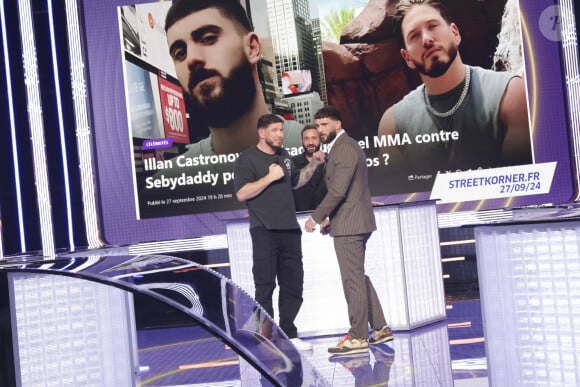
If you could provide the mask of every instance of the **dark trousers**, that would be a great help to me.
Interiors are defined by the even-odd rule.
[[[250,229],[253,251],[253,274],[255,289],[255,300],[273,317],[272,296],[278,280],[279,288],[279,327],[291,338],[297,337],[297,327],[293,324],[302,303],[304,271],[302,262],[301,233],[300,229],[292,230],[269,230],[263,227],[255,227]]]

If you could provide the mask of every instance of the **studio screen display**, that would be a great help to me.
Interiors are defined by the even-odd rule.
[[[513,16],[519,35],[501,33],[507,1],[467,2],[444,0],[460,38],[458,51],[469,70],[466,80],[443,101],[428,97],[412,60],[401,55],[401,47],[389,21],[382,20],[370,3],[359,9],[354,19],[344,28],[340,41],[325,41],[322,34],[319,47],[308,53],[320,59],[320,69],[276,71],[276,61],[284,60],[275,50],[266,11],[259,12],[261,2],[251,0],[247,5],[265,57],[257,64],[266,106],[285,117],[293,131],[311,122],[297,122],[282,101],[288,96],[316,94],[341,111],[343,128],[359,142],[367,157],[371,194],[378,201],[389,204],[419,200],[440,200],[439,211],[475,210],[569,202],[574,192],[568,143],[569,126],[560,37],[552,33],[558,10],[551,1],[520,2]],[[184,90],[167,40],[164,23],[171,2],[102,0],[83,2],[87,67],[104,238],[113,243],[182,238],[224,233],[224,219],[243,216],[244,205],[236,200],[233,185],[233,167],[240,151],[221,154],[211,151],[211,125]],[[487,90],[489,77],[478,69],[517,74],[523,80],[526,126],[509,143],[497,144],[509,135],[494,117],[478,117],[479,110],[462,111],[493,103],[475,96],[474,90]],[[420,98],[424,108],[436,111],[435,128],[421,126],[421,115],[398,103],[405,99]],[[497,134],[497,140],[468,131],[474,121],[495,122],[489,131]],[[356,25],[371,18],[378,27],[364,35]],[[398,114],[396,131],[386,124],[392,106]],[[301,152],[299,142],[287,148],[291,155]],[[317,18],[322,22],[330,10],[321,8]]]

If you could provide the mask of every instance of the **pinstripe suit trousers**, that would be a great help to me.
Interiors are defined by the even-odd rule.
[[[349,319],[351,327],[348,333],[352,337],[366,340],[368,336],[368,327],[369,323],[373,330],[377,330],[386,325],[384,314],[375,290],[370,279],[364,272],[364,268],[366,245],[371,233],[342,236],[334,236],[334,245],[338,261],[343,287],[348,309]]]

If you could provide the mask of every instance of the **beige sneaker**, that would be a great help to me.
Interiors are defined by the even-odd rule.
[[[371,335],[369,339],[369,344],[373,345],[378,344],[385,343],[393,340],[393,335],[391,329],[387,324],[379,330],[374,330]]]
[[[354,338],[347,334],[338,342],[336,346],[328,348],[328,353],[339,354],[346,354],[361,353],[369,351],[369,345],[367,341]]]

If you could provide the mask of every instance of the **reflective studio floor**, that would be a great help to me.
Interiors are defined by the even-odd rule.
[[[303,359],[311,364],[328,384],[334,386],[488,386],[486,356],[479,298],[473,297],[447,297],[447,319],[443,321],[409,331],[394,332],[394,341],[371,347],[369,354],[331,357],[326,348],[334,344],[341,336],[310,337],[305,339],[314,345],[312,352],[303,352]],[[198,327],[189,325],[156,326],[151,320],[148,325],[138,330],[139,362],[141,366],[139,386],[266,386],[271,384],[259,381],[259,377],[252,383],[244,372],[256,372],[240,359],[238,355],[220,340]]]

